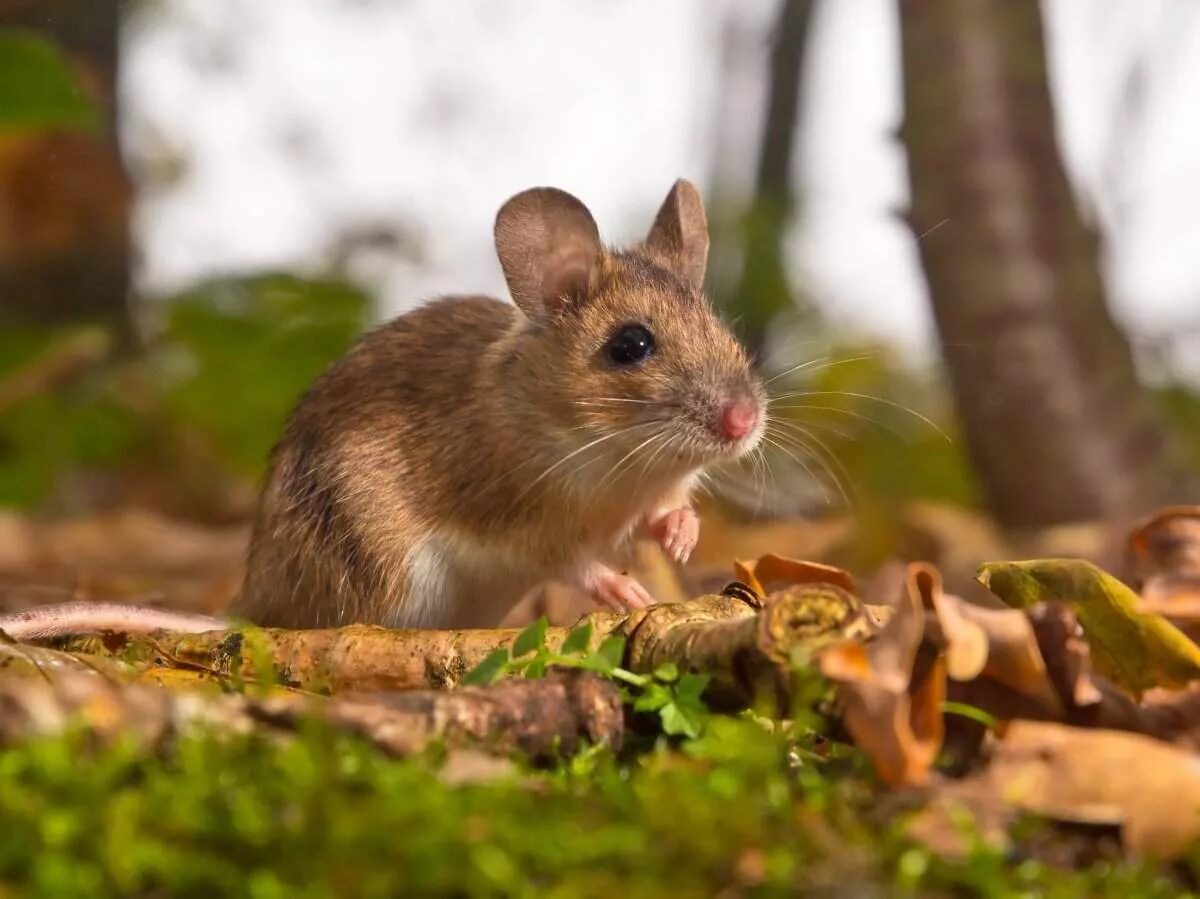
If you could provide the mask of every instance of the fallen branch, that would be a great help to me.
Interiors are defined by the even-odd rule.
[[[582,671],[554,671],[537,680],[505,680],[489,686],[467,687],[452,691],[423,690],[400,692],[337,695],[323,702],[322,715],[330,725],[359,734],[393,755],[407,755],[421,751],[436,740],[455,748],[474,748],[505,755],[517,752],[535,760],[572,755],[585,743],[620,748],[624,733],[624,713],[619,689],[611,682]],[[314,702],[296,694],[255,701],[250,714],[269,723],[293,726],[314,713]]]
[[[185,667],[229,678],[256,679],[269,665],[282,685],[320,693],[446,688],[459,684],[465,674],[498,648],[511,646],[519,630],[392,630],[376,627],[352,626],[328,630],[251,629],[193,634],[158,632],[148,635],[104,635],[67,638],[53,641],[55,647],[71,652],[113,656],[141,668]],[[584,617],[592,626],[592,649],[613,634],[627,638],[622,668],[648,672],[666,661],[713,676],[714,694],[728,703],[745,704],[764,686],[783,696],[788,665],[816,648],[865,626],[860,602],[841,588],[827,584],[807,584],[776,593],[757,611],[749,601],[731,596],[706,596],[684,603],[662,605],[625,616],[600,612]],[[570,630],[566,628],[548,628],[545,644],[559,649]]]
[[[346,694],[331,698],[274,687],[266,695],[230,693],[203,688],[205,682],[186,671],[165,670],[186,676],[172,689],[134,681],[138,673],[114,659],[87,659],[41,647],[1,644],[0,661],[0,746],[79,727],[104,743],[128,734],[151,748],[187,727],[201,724],[220,733],[293,733],[305,720],[319,719],[332,727],[362,736],[384,751],[399,756],[414,754],[438,741],[451,748],[471,748],[504,755],[518,752],[537,760],[575,753],[583,743],[621,748],[625,718],[620,693],[615,684],[582,671],[554,671],[539,680],[512,680],[485,687],[470,687],[452,691],[421,690],[402,693]]]

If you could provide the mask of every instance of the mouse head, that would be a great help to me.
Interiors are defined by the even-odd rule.
[[[516,195],[501,208],[495,224],[496,249],[513,299],[528,319],[515,358],[538,392],[539,408],[547,410],[566,447],[580,448],[579,464],[608,459],[610,464],[586,464],[599,477],[619,463],[630,477],[678,476],[748,452],[758,443],[765,425],[765,390],[740,344],[714,313],[703,292],[709,237],[703,204],[693,184],[679,179],[671,189],[644,241],[623,251],[604,247],[592,216],[580,200],[558,189],[536,188]]]

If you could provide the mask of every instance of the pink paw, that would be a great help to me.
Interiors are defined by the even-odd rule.
[[[613,571],[605,566],[597,564],[589,568],[581,578],[583,588],[599,603],[614,611],[624,612],[647,608],[655,604],[654,600],[641,584],[633,577]]]
[[[687,507],[671,510],[651,524],[651,532],[657,539],[664,552],[675,562],[686,563],[698,541],[699,535],[699,518],[695,511]]]

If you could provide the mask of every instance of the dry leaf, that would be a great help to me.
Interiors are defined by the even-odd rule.
[[[1048,680],[1046,666],[1039,648],[1037,636],[1027,613],[1013,609],[996,609],[980,607],[945,592],[938,569],[924,563],[912,563],[907,570],[906,589],[927,611],[925,635],[930,641],[944,650],[948,677],[962,683],[984,676],[1052,709],[1058,708],[1057,698]]]
[[[1129,538],[1129,553],[1143,600],[1140,611],[1160,613],[1174,619],[1194,620],[1200,618],[1200,506],[1176,506],[1163,509],[1137,528]]]
[[[926,668],[918,684],[911,681],[924,627],[924,614],[918,598],[906,593],[894,615],[872,642],[846,641],[826,648],[817,658],[821,672],[838,685],[838,694],[846,725],[858,746],[866,753],[883,782],[895,786],[926,783],[943,739],[941,708],[945,687],[944,669],[939,658]]]
[[[1200,756],[1141,735],[1111,730],[1088,730],[1050,723],[1015,721],[1006,729],[986,770],[942,789],[933,804],[914,820],[909,833],[945,852],[967,848],[955,839],[954,809],[965,809],[973,815],[984,833],[996,835],[998,826],[1009,823],[1019,811],[1065,821],[1120,826],[1124,847],[1132,853],[1157,858],[1175,858],[1200,837]]]
[[[943,649],[948,677],[960,681],[971,680],[981,673],[988,659],[989,652],[988,639],[980,626],[969,619],[962,611],[960,602],[956,602],[944,593],[941,575],[936,568],[926,563],[913,563],[908,566],[905,586],[911,600],[934,614],[926,619],[926,633]]]
[[[1200,647],[1163,617],[1138,611],[1139,597],[1130,588],[1089,562],[1072,559],[1050,559],[1033,561],[988,563],[981,568],[978,580],[1013,607],[1027,609],[1041,602],[1066,602],[1074,610],[1084,630],[1097,671],[1135,693],[1155,687],[1182,687],[1200,676]]]
[[[763,598],[780,588],[803,584],[830,583],[843,589],[853,595],[857,595],[857,589],[852,576],[843,569],[818,563],[802,561],[773,554],[766,554],[753,561],[734,561],[735,576]]]

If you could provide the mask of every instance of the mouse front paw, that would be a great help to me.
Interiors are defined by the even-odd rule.
[[[692,508],[682,507],[667,512],[649,522],[648,526],[649,532],[658,542],[665,554],[675,562],[686,563],[699,539],[699,517]]]
[[[655,604],[655,600],[635,578],[615,571],[600,563],[592,563],[578,574],[578,585],[600,604],[616,612],[626,612],[647,608]]]

